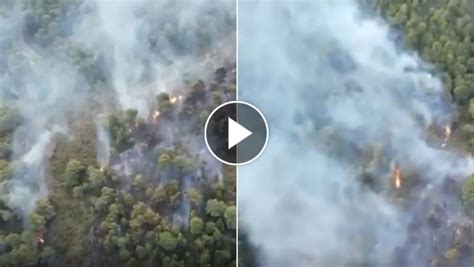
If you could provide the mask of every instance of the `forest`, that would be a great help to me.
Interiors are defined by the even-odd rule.
[[[235,27],[232,3],[217,2],[211,5],[189,6],[188,12],[180,12],[187,1],[125,1],[114,6],[106,1],[54,0],[23,1],[0,1],[0,71],[0,148],[0,266],[236,266],[236,182],[234,169],[222,166],[206,150],[202,133],[205,120],[214,107],[235,97],[236,71],[233,39]]]
[[[252,217],[245,218],[246,208],[240,209],[244,194],[239,183],[239,221],[246,219],[244,225],[239,228],[239,262],[240,266],[330,266],[461,267],[472,266],[474,259],[474,177],[471,163],[474,150],[474,2],[467,0],[359,0],[357,6],[358,12],[354,12],[350,1],[336,1],[331,5],[325,2],[294,4],[282,4],[282,15],[284,23],[274,18],[274,23],[279,23],[282,34],[291,36],[291,43],[278,46],[279,51],[289,47],[288,66],[297,66],[304,75],[291,74],[275,71],[282,77],[280,87],[289,87],[296,92],[298,88],[284,83],[295,76],[304,80],[296,85],[305,89],[296,105],[292,105],[292,94],[285,91],[285,111],[290,114],[292,109],[299,111],[310,101],[307,115],[298,113],[293,127],[305,119],[314,123],[314,130],[299,148],[305,156],[299,158],[310,171],[301,171],[296,168],[289,172],[275,166],[276,171],[266,169],[258,174],[273,172],[273,181],[291,179],[291,183],[281,183],[273,195],[265,188],[265,198],[274,201],[280,227],[267,226],[269,235],[257,233],[264,225],[252,221]],[[442,93],[429,86],[403,82],[412,78],[416,80],[419,73],[441,79]],[[333,170],[348,165],[354,182],[344,183],[330,175],[343,173]],[[430,120],[413,110],[413,105],[420,98],[430,109]],[[313,190],[323,195],[329,187],[336,196],[304,196],[300,202],[296,193],[310,191],[311,185],[317,188]],[[313,157],[302,150],[316,151],[337,162],[334,166],[319,158]],[[337,73],[337,79],[309,79],[306,70],[312,75]],[[362,39],[384,34],[387,27],[388,40]],[[343,28],[352,18],[337,15],[356,16],[354,28]],[[283,185],[297,188],[298,183],[302,184],[300,191],[286,191]],[[413,124],[404,123],[405,114],[414,117]],[[372,111],[361,118],[352,115],[361,111]],[[264,214],[271,214],[272,204],[269,200]],[[406,57],[420,61],[404,65]],[[388,95],[390,101],[377,105],[374,101],[386,99]],[[333,82],[325,92],[322,82]],[[263,109],[268,117],[277,111]],[[342,101],[345,109],[334,111]],[[332,47],[320,46],[328,39]],[[387,69],[377,70],[379,61]],[[372,89],[372,82],[380,84],[380,88]],[[300,144],[292,139],[289,148]],[[245,26],[239,26],[239,32],[247,32]],[[378,89],[389,92],[380,97]],[[330,167],[318,165],[319,159]],[[405,69],[398,73],[399,62]],[[249,63],[239,57],[239,64]],[[279,172],[286,173],[286,177],[277,176]],[[302,57],[295,47],[304,52]],[[321,175],[319,169],[328,170]],[[244,53],[239,46],[239,56]],[[342,32],[332,33],[333,28]],[[372,57],[374,62],[364,61]],[[322,66],[312,67],[320,62]],[[377,213],[380,206],[382,215]],[[297,229],[305,229],[303,234]]]
[[[472,2],[463,0],[435,1],[382,1],[368,1],[368,4],[376,13],[387,19],[394,30],[403,32],[400,42],[405,46],[418,52],[423,60],[430,63],[432,67],[430,71],[441,77],[446,95],[454,104],[457,116],[452,125],[453,131],[448,146],[471,155],[474,151],[473,143],[474,95],[473,85],[474,77],[474,45],[472,41],[474,37],[474,31],[473,16],[474,6]],[[472,251],[473,247],[472,222],[474,195],[474,174],[447,191],[462,203],[462,212],[466,217],[461,219],[462,215],[447,215],[454,218],[446,217],[440,213],[446,213],[446,207],[439,204],[435,205],[430,211],[429,219],[436,227],[440,220],[449,220],[454,224],[444,231],[449,231],[452,236],[448,242],[449,244],[437,252],[430,261],[430,266],[467,266],[472,264]],[[435,236],[444,234],[440,230]],[[453,182],[448,179],[446,183]]]

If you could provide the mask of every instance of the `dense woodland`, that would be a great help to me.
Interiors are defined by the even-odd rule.
[[[427,71],[436,75],[442,79],[446,98],[453,103],[456,111],[455,117],[450,120],[452,133],[447,144],[441,147],[462,154],[472,155],[474,150],[474,3],[469,0],[360,0],[360,6],[370,18],[376,17],[391,25],[391,35],[400,49],[416,52],[427,65]],[[429,251],[428,264],[416,266],[443,267],[473,266],[474,238],[473,234],[474,208],[474,175],[470,177],[445,177],[443,183],[428,200],[421,201],[422,209],[416,210],[408,230],[409,235],[407,243],[394,252],[394,262],[389,266],[413,266],[406,262],[406,257],[421,258],[425,256],[424,252]],[[422,182],[416,172],[412,172],[405,166],[396,166],[395,172],[388,179],[393,180],[392,191],[388,197],[396,205],[408,210],[411,204],[419,201],[417,188]],[[239,228],[239,265],[244,266],[258,266],[258,247],[251,246],[242,228]],[[381,164],[385,157],[382,150],[368,149],[372,159],[363,167],[365,171]],[[387,177],[362,174],[360,183],[375,190],[374,185]],[[450,208],[460,206],[461,212],[448,209],[443,201],[444,196],[452,201]],[[376,266],[368,262],[353,266]],[[430,239],[429,243],[420,242],[425,238]],[[364,247],[364,243],[356,244],[357,248]],[[435,131],[434,135],[443,136],[443,129],[440,134]],[[374,247],[367,247],[368,251]]]
[[[439,75],[442,79],[446,93],[455,104],[457,111],[454,134],[456,138],[451,142],[462,150],[471,154],[474,152],[473,140],[474,128],[474,19],[474,4],[470,1],[465,0],[427,1],[420,0],[400,1],[393,1],[376,0],[372,1],[365,1],[369,7],[388,21],[393,26],[394,30],[402,33],[400,37],[401,45],[418,52],[422,58],[432,66],[431,72]],[[473,178],[466,180],[462,198],[468,207],[474,199],[470,199],[474,193]]]
[[[225,66],[217,70],[214,79],[204,81],[190,80],[177,103],[173,93],[157,95],[153,108],[158,110],[159,117],[140,118],[134,110],[115,110],[107,118],[112,144],[110,163],[101,167],[96,160],[96,135],[93,114],[78,116],[72,126],[76,135],[76,139],[59,138],[50,160],[48,185],[49,195],[38,202],[35,209],[26,220],[2,203],[0,225],[0,266],[235,266],[235,176],[230,168],[214,175],[198,170],[205,164],[196,160],[180,141],[170,144],[158,134],[159,128],[178,123],[181,131],[194,131],[198,137],[203,121],[211,108],[226,99],[232,99],[235,83],[235,66]],[[447,96],[456,105],[457,117],[453,125],[453,134],[448,146],[473,154],[474,147],[474,2],[467,0],[363,0],[363,5],[367,12],[380,16],[390,23],[401,47],[415,50],[433,68],[429,70],[442,78]],[[84,73],[92,89],[97,92],[107,85],[107,73],[99,70],[102,64],[101,59],[69,42],[70,27],[80,7],[81,1],[44,0],[40,1],[23,1],[22,9],[25,13],[24,36],[31,46],[62,56]],[[0,177],[5,191],[15,166],[11,148],[12,135],[22,122],[22,116],[7,106],[0,108]],[[457,233],[449,246],[432,259],[429,267],[464,266],[465,254],[472,253],[472,239],[464,225],[449,230]],[[175,32],[172,24],[162,24],[150,40],[158,53],[161,42],[165,39],[173,40],[177,53],[186,49],[186,42],[180,42],[183,33]],[[466,179],[462,187],[450,193],[459,197],[468,218],[472,218],[474,198],[474,176]],[[244,245],[239,248],[239,263],[243,266],[255,266],[258,249]],[[0,15],[4,15],[15,1],[2,1]],[[200,45],[205,48],[209,37],[203,31]],[[12,55],[22,54],[13,45],[10,50]],[[439,219],[435,209],[432,217],[435,225]],[[143,160],[144,165],[126,162]],[[409,178],[407,174],[402,182],[409,185]],[[245,244],[246,237],[242,236],[240,244]],[[20,63],[15,70],[22,72]],[[2,88],[1,93],[12,92]]]
[[[421,0],[395,1],[376,0],[369,3],[369,7],[388,21],[396,31],[402,32],[400,40],[401,45],[417,51],[424,60],[432,65],[432,72],[442,78],[445,90],[457,109],[457,117],[454,123],[454,134],[450,145],[461,151],[464,151],[472,155],[474,151],[473,140],[474,98],[474,16],[474,4],[470,1],[465,0],[425,1]],[[472,265],[472,258],[467,259],[472,252],[472,221],[474,197],[474,175],[467,178],[464,183],[449,193],[462,202],[468,222],[455,222],[460,224],[449,229],[454,233],[449,246],[431,259],[430,266],[467,266]],[[444,217],[438,215],[445,211],[439,206],[434,206],[430,212],[430,219],[437,220]],[[457,217],[449,220],[457,221]]]
[[[236,223],[235,170],[216,164],[209,166],[212,157],[202,159],[196,151],[203,140],[202,133],[205,120],[212,109],[224,101],[235,98],[235,65],[231,62],[225,66],[205,71],[215,73],[209,78],[203,78],[198,75],[182,77],[182,87],[172,92],[163,92],[150,97],[154,99],[147,117],[140,116],[136,109],[122,110],[113,104],[115,100],[110,89],[109,73],[103,67],[103,58],[73,43],[70,39],[74,22],[79,17],[82,1],[45,0],[41,1],[0,1],[0,17],[19,6],[23,16],[22,37],[33,50],[39,51],[40,57],[51,55],[68,62],[84,75],[88,88],[87,95],[90,105],[78,113],[71,113],[69,127],[75,138],[63,135],[56,136],[47,171],[48,193],[37,202],[34,210],[25,217],[9,207],[2,197],[0,205],[0,266],[218,266],[235,266]],[[0,186],[3,194],[7,192],[17,170],[22,168],[15,161],[12,142],[15,132],[23,122],[22,114],[13,107],[5,105],[0,110]],[[177,31],[175,21],[156,25],[156,36],[149,36],[150,47],[160,57],[160,42],[173,43],[174,54],[184,53],[189,45],[183,37],[186,33]],[[96,156],[99,142],[95,125],[99,117],[104,120],[105,130],[110,137],[110,160],[99,165]],[[3,45],[13,60],[0,62],[1,71],[21,73],[25,58],[16,42]],[[206,51],[210,38],[203,29],[199,35],[197,53]],[[105,98],[110,105],[109,112],[100,114],[97,104]],[[1,93],[8,99],[17,97],[15,89],[1,87]],[[172,127],[174,136],[170,137],[165,131]]]
[[[52,157],[51,165],[50,196],[38,202],[35,211],[29,215],[27,225],[8,208],[2,204],[1,240],[2,248],[0,262],[2,266],[105,266],[190,266],[234,266],[235,252],[236,209],[235,202],[235,174],[232,168],[225,169],[221,177],[197,177],[195,173],[204,163],[196,162],[177,146],[163,147],[159,152],[151,150],[161,141],[154,139],[153,133],[159,126],[153,122],[147,123],[136,118],[136,112],[130,110],[125,113],[112,114],[109,118],[112,138],[116,154],[111,157],[119,162],[111,167],[102,168],[95,162],[94,125],[83,120],[78,126],[81,137],[72,143],[64,141],[59,143]],[[2,136],[3,144],[1,165],[2,181],[4,185],[11,177],[12,162],[9,158],[8,137],[19,119],[12,110],[4,109],[2,119]],[[150,167],[137,166],[132,176],[122,173],[119,168],[128,162],[120,162],[120,153],[133,147],[139,138],[142,145],[150,146],[139,153],[146,154],[146,158],[126,158],[127,161],[142,160]],[[169,95],[164,93],[159,96],[161,107],[169,106],[166,110],[160,109],[160,120],[164,120],[174,109],[169,101]],[[202,118],[198,117],[197,128],[202,122]],[[162,172],[157,174],[158,167]]]

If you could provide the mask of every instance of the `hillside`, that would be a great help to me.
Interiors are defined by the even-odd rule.
[[[47,0],[43,1],[0,1],[0,69],[2,73],[0,80],[0,138],[1,144],[0,177],[0,266],[235,266],[236,182],[234,169],[225,167],[214,159],[206,149],[202,133],[205,120],[214,107],[235,97],[236,83],[234,5],[225,1],[191,5],[185,1],[126,1],[120,2],[69,0]]]

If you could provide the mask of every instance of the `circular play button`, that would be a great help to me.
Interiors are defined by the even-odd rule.
[[[268,137],[268,126],[264,117],[260,111],[255,107],[248,103],[240,101],[231,101],[218,106],[209,116],[204,127],[206,144],[212,155],[225,164],[236,165],[240,165],[248,163],[252,161],[262,153],[266,145]]]

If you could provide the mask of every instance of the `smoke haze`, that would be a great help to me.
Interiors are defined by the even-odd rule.
[[[441,80],[424,70],[430,69],[413,52],[401,50],[394,41],[387,25],[380,20],[364,16],[354,1],[333,1],[240,1],[239,6],[239,99],[252,103],[259,107],[267,118],[270,129],[270,137],[266,151],[253,163],[239,168],[239,219],[241,228],[247,232],[252,243],[261,250],[260,265],[265,266],[391,266],[393,253],[407,241],[407,226],[412,217],[410,212],[397,205],[391,196],[391,176],[396,163],[418,174],[424,184],[439,184],[448,175],[464,176],[472,171],[472,161],[440,147],[440,141],[430,143],[426,137],[431,126],[443,127],[454,119],[453,109],[444,96]],[[361,186],[359,177],[363,171],[377,177],[378,191]],[[408,266],[427,266],[430,257],[424,254],[408,259]],[[376,151],[385,163],[376,164],[383,167],[371,169],[369,151]]]
[[[41,15],[44,10],[37,10],[34,1],[3,1],[0,6],[0,103],[11,107],[19,113],[23,119],[22,124],[14,134],[13,158],[16,162],[13,179],[3,186],[3,199],[22,216],[33,209],[37,199],[47,195],[48,162],[57,134],[66,134],[74,138],[74,133],[69,131],[71,116],[90,113],[95,116],[105,110],[137,108],[140,117],[146,118],[158,93],[181,89],[183,80],[195,78],[205,79],[213,74],[214,69],[208,67],[234,62],[235,34],[235,3],[231,1],[154,1],[150,0],[128,1],[85,0],[81,1],[50,2],[49,14]],[[99,119],[96,124],[98,141],[97,154],[100,165],[108,164],[110,140],[104,122]]]

